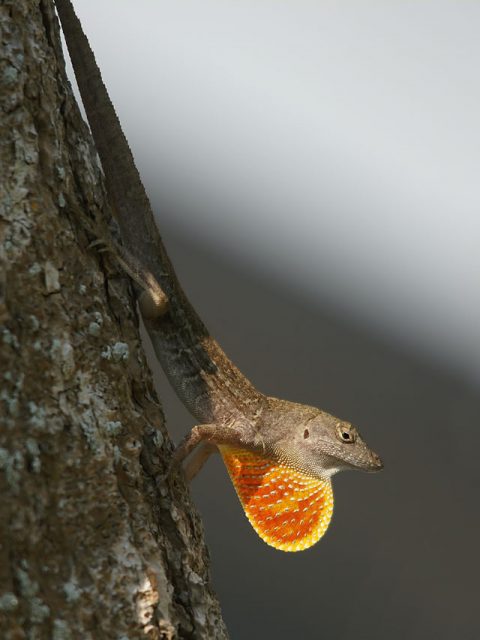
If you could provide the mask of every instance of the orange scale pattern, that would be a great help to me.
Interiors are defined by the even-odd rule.
[[[279,550],[294,552],[306,549],[313,545],[322,537],[329,525],[333,511],[333,494],[330,480],[320,480],[307,475],[284,464],[275,462],[265,457],[245,450],[221,445],[219,449],[247,517],[258,535],[268,544]]]

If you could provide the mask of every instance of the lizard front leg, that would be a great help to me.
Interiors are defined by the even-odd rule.
[[[198,446],[198,449],[184,468],[185,477],[189,483],[200,470],[210,455],[217,450],[218,445],[229,445],[238,446],[240,441],[239,436],[235,429],[212,423],[214,424],[195,425],[190,432],[185,436],[176,449],[171,460],[170,471],[175,470]]]
[[[205,463],[212,454],[218,452],[218,447],[215,445],[207,442],[200,444],[187,462],[183,467],[185,478],[187,483],[190,483],[203,467]]]

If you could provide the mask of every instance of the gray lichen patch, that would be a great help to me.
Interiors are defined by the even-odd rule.
[[[32,624],[41,624],[44,620],[50,616],[50,609],[41,599],[37,597],[32,597],[30,604],[30,620]]]
[[[55,619],[53,622],[53,631],[52,640],[71,640],[73,637],[72,631],[66,621],[61,619]]]
[[[39,584],[36,580],[31,578],[29,574],[29,564],[24,560],[19,564],[21,565],[16,571],[16,576],[19,587],[20,594],[27,605],[29,622],[34,625],[41,624],[44,620],[50,616],[50,608],[39,596]]]
[[[88,329],[89,334],[94,337],[98,337],[100,335],[101,331],[101,325],[94,321],[89,324]]]
[[[108,421],[104,424],[104,428],[108,435],[115,436],[119,434],[121,432],[122,428],[122,423],[119,421]]]
[[[117,342],[112,345],[108,345],[101,354],[101,357],[106,360],[110,360],[114,362],[128,361],[129,355],[129,347],[127,343],[121,342]]]
[[[3,68],[2,75],[2,83],[6,86],[14,85],[18,79],[18,71],[16,67],[12,65],[8,64]]]
[[[41,469],[40,448],[38,442],[32,438],[28,438],[25,444],[26,450],[30,459],[30,464],[31,468],[34,473],[39,473]]]
[[[55,265],[48,261],[44,264],[44,271],[45,287],[48,294],[60,291],[61,286],[59,279],[59,272]]]
[[[3,471],[7,484],[11,489],[12,493],[17,494],[20,492],[20,485],[22,478],[22,473],[25,463],[23,453],[19,450],[11,452],[4,448],[0,448],[0,471]]]
[[[33,276],[34,276],[41,272],[42,271],[42,267],[41,266],[38,262],[34,262],[28,269],[28,273]]]
[[[17,608],[19,603],[18,599],[14,593],[8,592],[0,595],[0,611],[9,612],[13,611]]]
[[[22,373],[16,375],[11,371],[5,371],[3,375],[3,384],[0,393],[0,415],[2,403],[4,408],[4,413],[11,418],[18,418],[20,409],[20,398],[25,375]],[[14,424],[11,420],[7,419],[4,424],[7,426]]]
[[[153,436],[153,442],[156,448],[159,449],[163,446],[165,440],[161,432],[160,431],[156,431]]]
[[[76,578],[74,576],[67,582],[63,584],[63,591],[65,595],[67,602],[73,603],[79,600],[82,594],[82,590],[80,589]]]
[[[3,388],[0,392],[0,399],[4,404],[6,412],[9,416],[14,417],[18,417],[19,407],[19,401],[17,395],[10,395],[6,388]]]
[[[19,584],[19,588],[21,595],[25,597],[30,599],[38,593],[39,587],[38,583],[30,578],[28,571],[29,564],[25,559],[20,562],[20,567],[16,571],[16,576]]]
[[[80,426],[90,449],[97,457],[105,457],[105,439],[103,434],[102,434],[94,417],[94,413],[90,407],[83,412],[80,422]]]
[[[30,327],[33,332],[37,332],[38,331],[40,327],[40,323],[38,319],[35,315],[31,314],[29,317]]]
[[[5,326],[2,330],[2,339],[3,343],[10,346],[14,349],[19,349],[20,346],[19,343],[17,336],[13,333],[6,327]]]
[[[33,400],[28,403],[28,409],[30,416],[28,420],[29,425],[35,430],[44,430],[47,424],[47,416],[45,407],[42,405],[38,405]]]
[[[51,358],[59,364],[61,372],[64,378],[68,380],[74,373],[76,366],[75,364],[74,349],[67,333],[65,333],[62,338],[55,338],[52,340],[52,344],[50,352]]]
[[[90,314],[91,319],[88,325],[88,332],[91,336],[96,337],[100,335],[104,321],[103,315],[99,311],[95,311]]]

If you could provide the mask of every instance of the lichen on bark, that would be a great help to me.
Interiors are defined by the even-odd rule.
[[[1,47],[0,82],[0,503],[0,637],[44,639],[224,638],[226,633],[216,598],[212,591],[201,523],[181,480],[165,480],[164,475],[172,447],[139,338],[138,321],[128,279],[106,255],[96,252],[76,213],[79,209],[97,217],[108,213],[101,171],[89,132],[80,115],[65,74],[57,23],[51,0],[4,0],[0,6]]]

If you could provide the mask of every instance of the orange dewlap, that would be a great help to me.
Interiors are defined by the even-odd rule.
[[[258,535],[268,544],[280,550],[293,552],[309,548],[322,537],[329,525],[333,511],[333,494],[330,480],[319,480],[287,466],[257,454],[242,449],[221,445],[219,449],[247,517]]]

